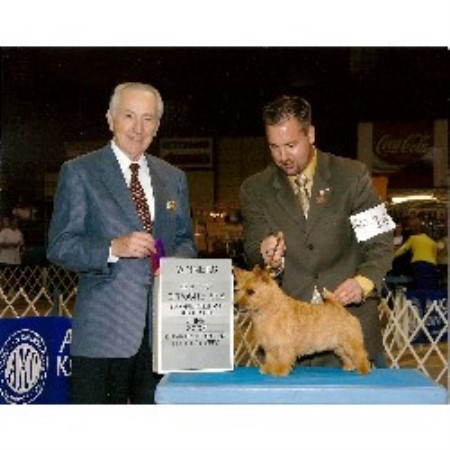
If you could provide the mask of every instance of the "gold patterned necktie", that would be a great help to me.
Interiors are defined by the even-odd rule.
[[[296,194],[300,202],[303,213],[306,219],[308,217],[308,213],[310,204],[310,196],[307,185],[309,180],[307,176],[303,173],[296,176],[295,183],[297,188],[296,190]]]
[[[153,228],[153,223],[151,217],[150,211],[146,197],[142,186],[139,180],[138,175],[139,170],[140,166],[138,163],[132,163],[129,167],[131,171],[131,179],[129,188],[136,207],[137,212],[142,221],[145,231],[151,233]]]

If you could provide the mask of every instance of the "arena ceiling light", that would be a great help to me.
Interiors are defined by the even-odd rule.
[[[401,203],[413,201],[432,201],[436,200],[436,196],[429,194],[418,194],[416,195],[395,196],[391,198],[392,203],[396,204]]]

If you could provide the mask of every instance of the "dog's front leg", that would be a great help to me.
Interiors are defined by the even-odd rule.
[[[295,354],[291,354],[286,352],[279,348],[275,347],[274,348],[266,349],[265,352],[265,361],[261,368],[261,373],[266,374],[277,376],[287,376],[291,370],[295,360]]]

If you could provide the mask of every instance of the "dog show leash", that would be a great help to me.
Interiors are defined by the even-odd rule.
[[[269,274],[273,278],[277,278],[284,270],[285,263],[284,261],[284,257],[282,257],[280,267],[276,269],[272,269],[272,263],[281,241],[279,234],[276,239],[276,243],[272,254],[270,258],[268,263],[266,264],[265,269]],[[323,304],[323,297],[318,290],[316,285],[314,289],[311,301],[311,304]]]
[[[276,269],[272,268],[272,263],[281,241],[281,237],[278,235],[276,239],[276,243],[271,256],[268,262],[265,267],[265,269],[269,274],[272,278],[277,278],[284,270],[284,257],[281,258],[281,262],[280,266]]]

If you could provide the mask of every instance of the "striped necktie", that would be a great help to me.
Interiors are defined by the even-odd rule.
[[[296,194],[299,200],[305,218],[307,218],[310,204],[310,194],[308,190],[308,184],[309,178],[303,173],[296,176],[295,183],[297,188],[296,190]]]
[[[146,197],[142,186],[139,180],[138,175],[139,170],[140,166],[138,163],[132,163],[129,167],[131,171],[131,179],[129,188],[136,207],[137,212],[142,221],[145,231],[151,234],[153,227],[153,223],[151,217],[150,211]]]

